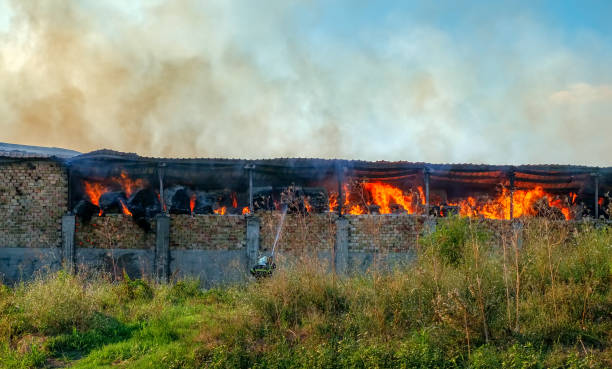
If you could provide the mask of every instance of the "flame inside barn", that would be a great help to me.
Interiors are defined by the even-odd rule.
[[[118,212],[130,216],[143,227],[147,227],[147,220],[159,213],[236,215],[247,214],[264,210],[279,210],[286,206],[290,212],[318,213],[333,212],[340,214],[409,214],[442,217],[457,214],[462,216],[504,219],[539,216],[562,220],[577,220],[586,216],[609,218],[608,209],[610,205],[609,193],[612,188],[612,172],[607,169],[577,166],[538,165],[516,166],[497,166],[462,164],[452,165],[398,162],[375,162],[311,159],[238,160],[232,159],[167,159],[149,158],[103,150],[75,157],[69,161],[71,209],[85,221],[95,217]]]

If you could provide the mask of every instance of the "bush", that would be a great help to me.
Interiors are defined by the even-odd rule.
[[[140,279],[133,280],[124,272],[122,281],[115,287],[115,292],[120,302],[124,302],[123,303],[136,300],[143,300],[145,301],[153,299],[153,290],[151,286],[144,280]]]
[[[200,281],[196,279],[187,279],[179,281],[172,285],[168,294],[168,298],[174,303],[179,303],[191,298],[194,298],[202,296],[202,292],[200,288]]]
[[[464,258],[465,248],[468,242],[475,242],[484,245],[491,236],[485,227],[472,219],[458,216],[452,216],[450,217],[441,219],[432,233],[420,239],[420,244],[436,255],[444,262],[452,266],[456,266],[462,262]]]
[[[37,332],[44,334],[57,334],[71,332],[73,328],[84,329],[89,326],[98,305],[98,299],[79,276],[73,276],[61,271],[44,278],[39,278],[30,283],[20,286],[15,293],[15,307],[21,311],[27,322]]]

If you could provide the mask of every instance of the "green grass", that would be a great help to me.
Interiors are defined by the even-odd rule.
[[[526,222],[521,243],[511,228],[494,231],[487,223],[451,217],[419,242],[415,264],[390,272],[375,271],[341,278],[325,272],[317,262],[304,262],[288,270],[281,266],[270,279],[245,285],[200,291],[197,281],[180,281],[171,285],[159,285],[146,280],[132,280],[125,276],[118,282],[100,276],[71,275],[61,272],[10,288],[0,285],[0,368],[60,367],[89,368],[439,368],[612,368],[612,230],[585,224],[572,229],[542,219]]]

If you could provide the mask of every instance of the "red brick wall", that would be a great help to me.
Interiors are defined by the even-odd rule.
[[[127,249],[154,249],[156,240],[155,231],[155,220],[151,220],[151,231],[147,232],[140,227],[133,221],[131,217],[120,214],[106,214],[101,217],[94,216],[91,220],[89,224],[81,224],[78,217],[75,228],[75,246],[82,248],[103,248],[108,249],[112,248]]]
[[[64,168],[58,163],[48,160],[38,160],[36,161],[24,161],[17,163],[0,163],[0,247],[61,247],[61,218],[67,211],[67,176]]]
[[[232,250],[241,249],[246,246],[246,220],[244,216],[240,215],[196,215],[192,216],[188,215],[171,215],[170,232],[170,249],[209,249]]]
[[[420,216],[404,215],[348,215],[349,225],[349,250],[360,252],[404,252],[415,247],[423,230],[425,218]]]
[[[336,225],[335,224],[336,216],[332,214],[287,214],[285,218],[278,245],[276,250],[283,250],[297,252],[312,250],[322,251],[323,250],[331,250],[335,240]],[[260,237],[260,249],[264,249],[271,250],[274,242],[281,217],[280,212],[258,212],[257,215],[261,220]]]

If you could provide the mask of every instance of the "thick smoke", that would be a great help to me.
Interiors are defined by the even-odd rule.
[[[560,36],[527,17],[488,20],[468,41],[426,22],[379,21],[375,26],[356,28],[350,37],[339,37],[324,23],[326,2],[273,0],[264,6],[252,1],[124,1],[14,0],[4,5],[9,11],[0,35],[0,141],[69,148],[84,151],[107,148],[155,156],[260,158],[285,156],[449,162],[610,164],[612,128],[612,79],[610,46],[592,35],[576,49],[566,47]]]

